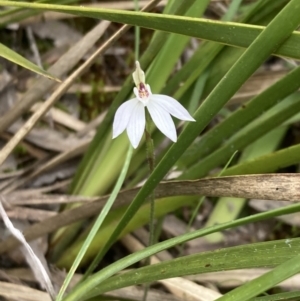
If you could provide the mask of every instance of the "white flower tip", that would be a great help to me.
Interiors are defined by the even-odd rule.
[[[113,139],[114,139],[120,135],[121,133],[120,129],[119,131],[118,128],[118,124],[116,124],[116,120],[113,125],[112,138]]]
[[[180,117],[182,118],[178,118],[184,121],[187,121],[196,122],[196,121],[190,114],[186,109],[185,112],[183,111],[182,110],[183,116]]]
[[[188,121],[195,122],[197,121],[186,111],[185,113],[183,112],[181,113],[184,113],[182,117],[181,115],[181,118],[177,118],[184,121]]]
[[[127,133],[130,143],[135,150],[138,146],[140,141],[140,139],[139,139],[134,135],[132,135],[132,133],[128,131],[127,132]]]
[[[140,65],[139,61],[137,61],[135,62],[136,68],[137,69],[141,69],[140,66]]]
[[[171,140],[172,141],[175,143],[177,142],[177,136],[172,138],[169,137]]]
[[[132,145],[135,150],[138,146],[138,144],[132,144]]]
[[[112,139],[115,139],[116,138],[122,133],[116,124],[115,122],[113,125],[112,135]]]
[[[140,83],[146,84],[145,83],[145,74],[143,70],[141,69],[140,64],[137,60],[135,63],[136,65],[136,69],[133,73],[132,75],[133,77],[134,82],[137,88],[138,86],[139,88]]]

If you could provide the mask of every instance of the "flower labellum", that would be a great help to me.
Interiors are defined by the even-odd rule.
[[[188,121],[195,121],[186,109],[177,101],[173,98],[169,96],[157,94],[152,94],[149,85],[145,83],[145,75],[138,61],[136,63],[136,69],[133,75],[133,79],[136,86],[133,91],[136,97],[123,103],[118,109],[115,115],[113,125],[113,139],[120,135],[126,128],[127,134],[131,143],[134,148],[137,148],[144,132],[146,123],[145,114],[145,108],[146,106],[152,119],[155,124],[160,131],[171,140],[176,143],[177,139],[177,135],[174,123],[170,115],[171,115],[181,120]]]

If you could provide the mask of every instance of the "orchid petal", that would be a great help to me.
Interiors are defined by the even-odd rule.
[[[172,141],[175,142],[177,141],[177,135],[175,126],[173,121],[169,113],[163,109],[162,108],[157,102],[158,101],[149,101],[147,107],[153,121],[159,130]]]
[[[133,147],[136,148],[139,144],[145,129],[145,108],[143,104],[139,101],[138,101],[134,108],[133,107],[131,115],[127,127],[127,133],[130,141]]]
[[[132,115],[133,110],[139,101],[135,98],[127,101],[120,106],[117,111],[114,118],[113,127],[113,139],[120,135],[126,128]]]
[[[190,121],[195,121],[195,120],[189,113],[178,101],[171,97],[166,95],[157,94],[153,94],[151,97],[150,101],[155,102],[162,108],[170,114],[175,117],[181,120]]]

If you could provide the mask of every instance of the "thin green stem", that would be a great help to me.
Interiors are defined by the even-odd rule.
[[[148,112],[146,112],[146,127],[145,132],[146,148],[147,158],[150,174],[153,172],[155,164],[155,160],[154,149],[153,141],[151,137],[151,120]],[[149,227],[150,231],[149,240],[149,246],[153,245],[154,243],[154,229],[155,209],[155,200],[154,193],[153,191],[149,197],[150,201],[150,223]]]
[[[139,50],[140,40],[140,28],[139,26],[135,26],[135,59],[136,61],[139,60],[139,52],[140,48]],[[135,6],[135,11],[139,11],[139,0],[134,0]]]
[[[151,119],[149,114],[147,110],[146,112],[146,123],[145,134],[146,148],[146,152],[149,169],[150,174],[153,172],[155,164],[155,160],[154,147],[153,141],[151,137]],[[154,191],[149,195],[150,205],[150,210],[149,231],[149,241],[148,245],[151,246],[155,243],[155,198]],[[143,299],[143,301],[146,301],[149,288],[149,285],[146,285],[144,292]],[[150,257],[149,257],[146,262],[146,266],[150,264]]]
[[[74,274],[86,252],[91,243],[98,231],[108,213],[112,206],[121,188],[126,176],[131,160],[133,152],[132,146],[130,144],[127,154],[124,165],[117,182],[107,202],[103,208],[85,241],[74,262],[63,284],[57,297],[56,301],[60,301],[62,298]],[[94,262],[93,262],[83,277],[82,276],[81,282],[87,278],[94,269]]]

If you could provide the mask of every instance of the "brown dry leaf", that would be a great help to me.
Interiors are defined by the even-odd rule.
[[[163,229],[166,233],[172,237],[176,237],[183,234],[187,232],[188,225],[180,219],[174,215],[167,215],[164,219],[163,225]],[[193,230],[193,228],[189,229],[192,230]]]
[[[23,195],[22,193],[27,196],[30,195],[35,196],[40,195],[44,193],[49,193],[54,191],[64,193],[66,193],[71,182],[70,178],[66,180],[60,181],[55,183],[48,186],[36,188],[31,188],[22,190],[18,190],[19,195],[21,196]]]
[[[7,209],[7,214],[10,218],[28,221],[32,221],[39,222],[43,221],[57,215],[57,213],[52,211],[22,207],[11,207],[8,211]]]
[[[104,295],[118,298],[117,300],[129,299],[130,300],[135,300],[139,301],[143,299],[144,291],[144,289],[140,287],[134,286],[130,286],[132,287],[128,287],[116,290],[111,291],[104,294]],[[177,301],[181,300],[172,295],[168,293],[163,292],[159,290],[153,290],[151,289],[148,293],[147,297],[147,301],[162,301],[160,300],[169,301]]]
[[[76,203],[80,203],[91,202],[99,200],[99,197],[90,197],[71,195],[48,194],[30,193],[26,194],[26,191],[22,190],[21,191],[17,191],[7,195],[5,195],[5,199],[8,204],[14,206],[26,205],[24,206],[33,205],[50,205],[59,204]]]
[[[34,33],[42,39],[49,39],[54,40],[55,47],[68,46],[69,46],[78,42],[82,37],[82,35],[76,30],[67,24],[62,22],[56,21],[45,21],[47,22],[42,22],[37,26],[33,26],[32,29]]]
[[[75,83],[68,89],[67,93],[87,93],[87,94],[92,92],[93,88],[94,90],[95,88],[98,93],[109,93],[118,92],[121,90],[121,86],[114,86],[106,85],[103,87],[101,86],[97,87],[93,87],[89,84],[79,83]],[[107,50],[106,54],[110,53]]]
[[[49,294],[26,286],[15,284],[3,282],[0,282],[0,295],[10,300],[14,300],[33,301],[51,301]]]
[[[249,199],[258,198],[271,200],[300,201],[300,174],[264,174],[262,175],[255,175],[233,176],[213,178],[209,178],[191,181],[172,181],[159,184],[154,192],[157,199],[161,198],[182,195],[202,195],[218,197],[224,196],[237,197]],[[109,196],[103,197],[99,197],[98,201],[85,204],[77,208],[70,210],[64,211],[49,219],[25,229],[24,234],[27,240],[31,240],[65,226],[96,214],[102,209]],[[129,204],[140,189],[138,188],[128,190],[124,190],[120,192],[113,207],[115,208]],[[17,242],[11,237],[0,243],[0,254],[16,246]]]
[[[261,93],[276,82],[282,78],[286,75],[288,71],[287,70],[273,71],[271,74],[269,70],[263,72],[259,72],[255,74],[246,81],[246,82],[230,100],[227,105],[229,106],[235,104],[239,104],[252,98]]]
[[[288,205],[286,202],[282,201],[277,202],[273,202],[269,200],[255,199],[256,200],[251,200],[249,203],[250,207],[251,207],[260,212],[262,212],[270,210],[284,207]],[[296,226],[299,227],[300,225],[300,218],[299,213],[292,213],[294,214],[290,214],[276,217],[276,219],[278,219],[292,226]]]
[[[63,152],[71,149],[76,147],[84,142],[90,142],[91,138],[83,138],[79,139],[75,134],[71,134],[67,135],[50,128],[33,128],[27,135],[25,139],[29,142],[44,149],[59,152]],[[18,121],[9,128],[9,132],[14,134],[18,132],[22,128],[24,127],[25,123],[20,121]]]
[[[80,131],[86,127],[86,123],[65,112],[58,108],[52,107],[49,111],[48,113],[55,122],[75,131]],[[43,104],[39,102],[34,105],[31,109],[31,111],[36,112],[40,106]]]
[[[135,300],[139,301],[142,300],[144,292],[143,288],[136,286],[130,286],[132,287],[127,287],[111,291],[104,294],[104,295],[117,298]],[[36,280],[33,275],[31,270],[23,268],[16,268],[12,269],[5,269],[2,274],[6,274],[1,276],[1,270],[0,273],[0,279],[3,276],[7,279],[9,278],[14,279],[19,279],[23,281],[29,281],[35,284]],[[170,294],[161,291],[155,290],[151,290],[148,295],[147,301],[162,301],[160,300],[169,301],[178,301],[180,300]],[[75,274],[71,281],[70,288],[74,287],[75,283],[76,285],[82,276],[79,274]],[[60,279],[61,281],[56,281],[57,285],[61,286],[62,282],[65,279]],[[55,272],[52,272],[52,278],[56,279],[55,278]],[[57,273],[61,274],[62,272],[60,271]]]
[[[236,288],[234,287],[240,286],[270,271],[272,269],[258,269],[244,269],[228,271],[206,273],[195,275],[186,276],[185,278],[195,281],[200,282],[210,282],[215,283],[218,287],[226,289]],[[293,289],[299,289],[300,278],[300,274],[297,274],[292,277],[280,283],[276,286],[286,289],[292,290]]]
[[[24,147],[29,155],[34,158],[39,159],[39,160],[44,159],[48,156],[48,152],[44,150],[43,150],[37,146],[34,145],[29,142],[23,141],[21,141],[19,145],[23,147]],[[8,141],[13,137],[13,135],[6,132],[4,133],[0,133],[0,137]],[[31,168],[27,167],[25,169],[29,170]],[[11,153],[10,155],[12,155]],[[18,169],[17,171],[19,171]],[[1,165],[2,167],[2,164]]]
[[[52,158],[46,162],[37,166],[30,174],[23,175],[14,181],[5,188],[4,192],[7,194],[15,191],[18,187],[26,185],[29,182],[48,171],[53,171],[53,169],[59,167],[65,163],[69,164],[69,162],[65,162],[79,156],[83,154],[87,149],[90,143],[87,138],[84,142],[64,152],[60,153]],[[74,169],[75,169],[77,165],[72,164]],[[19,196],[23,197],[18,190]],[[1,173],[0,176],[1,179]],[[56,174],[55,177],[56,179]]]
[[[11,75],[7,70],[3,70],[0,74],[0,92],[2,92],[12,80],[12,76]]]
[[[186,279],[182,277],[175,277],[177,278],[172,278],[158,281],[165,285],[175,296],[176,296],[182,300],[191,301],[211,301],[216,300],[222,296],[221,294],[211,289],[205,287],[201,285],[197,284],[190,280]]]

